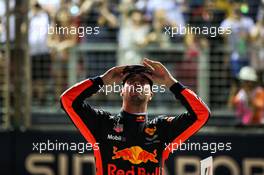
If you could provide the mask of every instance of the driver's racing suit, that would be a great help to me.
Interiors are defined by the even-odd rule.
[[[94,94],[103,86],[103,80],[99,77],[95,77],[81,82],[70,88],[62,94],[61,99],[62,106],[73,122],[87,141],[97,147],[94,152],[96,167],[96,175],[163,175],[164,162],[177,144],[179,145],[200,129],[206,122],[210,115],[209,109],[207,107],[195,93],[178,82],[171,86],[170,90],[188,111],[177,116],[168,116],[164,115],[158,116],[149,121],[147,114],[131,114],[122,110],[117,115],[113,115],[105,111],[92,108],[88,103],[88,97]]]

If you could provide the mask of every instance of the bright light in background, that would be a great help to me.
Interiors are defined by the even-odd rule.
[[[73,15],[77,15],[79,12],[79,7],[76,5],[72,6],[70,9],[70,13]]]
[[[249,12],[249,8],[247,4],[242,4],[240,9],[243,14],[245,14]]]

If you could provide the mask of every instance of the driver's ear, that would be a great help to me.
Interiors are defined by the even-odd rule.
[[[150,96],[149,101],[151,101],[154,95],[154,94],[151,90],[151,92]]]

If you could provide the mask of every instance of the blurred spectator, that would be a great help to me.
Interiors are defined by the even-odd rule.
[[[80,11],[78,17],[80,26],[92,28],[95,31],[95,29],[100,32],[94,32],[91,34],[87,34],[83,37],[79,39],[83,43],[97,44],[100,43],[117,43],[117,33],[118,21],[116,17],[117,11],[117,5],[113,4],[112,1],[104,0],[83,0],[80,4]],[[93,64],[98,62],[98,56],[90,53],[83,53],[81,60],[83,60],[85,71],[86,76],[93,76],[93,71],[97,65]],[[97,46],[101,48],[101,45]]]
[[[253,49],[251,61],[251,65],[255,68],[258,73],[259,77],[260,75],[260,81],[261,79],[263,83],[264,81],[264,14],[257,22],[252,31],[251,34],[253,42]]]
[[[79,11],[80,21],[80,25],[82,26],[96,28],[94,27],[99,27],[99,29],[100,33],[95,35],[87,35],[83,38],[85,42],[93,43],[98,42],[115,42],[116,40],[116,29],[118,25],[118,22],[116,16],[115,16],[117,12],[116,11],[115,6],[110,3],[110,1],[104,0],[84,0],[80,7],[80,13]]]
[[[203,52],[207,50],[209,46],[208,43],[207,39],[200,35],[188,34],[185,37],[185,48],[183,59],[178,61],[175,65],[175,73],[179,78],[180,81],[186,84],[196,91],[197,88],[198,68],[198,66],[199,58]]]
[[[191,15],[190,26],[200,27],[201,28],[205,27],[210,28],[219,28],[220,23],[224,20],[226,12],[227,13],[228,13],[228,9],[230,9],[230,5],[227,0],[223,0],[219,1],[220,0],[213,1],[209,0],[205,0],[202,4],[199,3],[197,7],[192,7],[196,10],[191,10]],[[213,50],[221,44],[222,44],[222,40],[221,36],[216,32],[214,35],[211,31],[211,35],[205,34],[198,36],[197,34],[197,39],[204,40],[201,42],[207,42],[211,43],[206,45],[210,47],[210,51],[213,52]]]
[[[152,30],[148,35],[146,39],[146,43],[154,43],[161,47],[162,48],[168,47],[170,44],[170,39],[168,35],[164,35],[164,29],[166,26],[170,26],[170,24],[168,20],[166,18],[166,12],[162,9],[155,11],[152,23]]]
[[[163,9],[165,13],[166,11],[166,18],[172,26],[176,27],[179,26],[185,26],[185,20],[182,11],[181,5],[179,5],[173,0],[165,0],[167,1],[161,0],[149,0],[146,6],[147,14],[151,19],[154,15],[155,11]]]
[[[212,26],[216,26],[218,27],[221,22],[224,18],[226,14],[229,14],[229,12],[231,9],[231,7],[227,0],[221,0],[219,3],[219,0],[213,1],[209,0],[205,0],[203,3],[196,7],[197,6],[192,7],[191,12],[191,17],[190,24],[193,25],[202,27],[204,26],[208,26],[208,27]]]
[[[45,91],[47,87],[48,81],[50,77],[50,65],[51,63],[49,51],[47,44],[47,38],[48,34],[47,31],[49,23],[49,17],[47,13],[41,8],[40,4],[36,1],[32,1],[32,5],[31,9],[29,13],[29,45],[30,53],[32,64],[32,79],[33,87],[32,85],[33,95],[33,102],[38,102],[41,104],[43,104],[45,100]]]
[[[183,28],[185,25],[185,19],[183,13],[183,12],[185,9],[183,3],[178,3],[177,1],[171,0],[165,0],[167,1],[159,0],[148,0],[146,6],[146,12],[148,19],[153,21],[157,20],[155,18],[161,14],[160,12],[161,12],[165,13],[161,15],[166,19],[167,26],[177,27],[182,30],[183,33]],[[176,42],[182,42],[183,40],[183,36],[179,34],[178,35],[171,38],[170,37],[171,41]]]
[[[70,1],[61,1],[61,7],[57,13],[51,27],[55,30],[57,29],[57,32],[54,32],[48,36],[48,45],[51,49],[52,67],[52,74],[54,82],[55,88],[55,94],[56,102],[59,102],[59,97],[60,95],[64,90],[67,86],[67,82],[68,74],[67,75],[68,68],[69,54],[69,49],[75,45],[77,41],[77,33],[66,32],[62,32],[59,28],[64,28],[68,29],[75,28],[75,29],[78,27],[73,19],[69,10],[71,3]]]
[[[257,81],[257,75],[254,69],[251,67],[246,66],[241,69],[239,73],[239,79],[241,82],[241,87],[238,89],[232,89],[232,97],[230,100],[231,105],[235,108],[237,117],[238,117],[242,124],[247,125],[254,124],[264,124],[264,90],[263,88],[256,85]]]
[[[221,27],[225,29],[231,29],[231,33],[226,35],[227,39],[227,43],[230,49],[231,49],[230,58],[225,60],[227,61],[224,63],[230,63],[231,74],[232,78],[236,78],[238,74],[241,68],[241,67],[249,65],[249,53],[251,45],[250,40],[250,32],[254,24],[253,20],[251,18],[243,16],[241,11],[240,9],[241,5],[238,3],[234,3],[231,15],[226,18],[221,24]]]
[[[136,9],[132,9],[127,13],[126,11],[124,15],[123,21],[120,27],[119,38],[118,37],[119,43],[120,54],[119,56],[118,63],[119,65],[130,64],[138,64],[140,63],[143,56],[142,49],[142,48],[146,46],[146,38],[150,30],[150,26],[144,19],[144,15],[142,11]]]
[[[60,8],[61,0],[38,0],[38,2],[45,11],[47,11],[50,17],[53,17],[51,18],[55,17],[56,13]]]

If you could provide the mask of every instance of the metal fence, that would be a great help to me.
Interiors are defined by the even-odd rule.
[[[211,52],[208,50],[203,50],[197,58],[189,59],[185,59],[185,50],[184,45],[176,44],[166,48],[160,48],[156,46],[149,46],[144,49],[144,56],[160,61],[164,64],[177,79],[198,93],[213,110],[226,110],[226,105],[228,98],[230,77],[229,76],[228,71],[222,64],[222,60],[224,51],[222,50]],[[45,99],[45,103],[40,103],[37,97],[33,95],[33,111],[41,111],[45,112],[60,111],[58,102],[59,94],[68,87],[86,78],[103,74],[107,70],[117,64],[119,51],[116,44],[80,44],[71,50],[71,55],[67,62],[67,66],[61,68],[65,75],[64,80],[55,81],[59,79],[52,72],[50,78],[43,85],[43,91]],[[150,107],[154,109],[153,113],[170,113],[174,111],[175,101],[171,93],[168,90],[164,93],[157,93],[151,103]],[[121,102],[121,98],[117,93],[108,95],[100,94],[91,98],[91,104],[109,109],[115,112],[120,108]],[[53,65],[47,66],[46,65],[47,70],[41,70],[44,71],[51,71]],[[55,86],[62,86],[59,88]]]
[[[57,62],[48,57],[44,59],[35,58],[31,57],[32,88],[32,113],[42,113],[59,114],[63,113],[60,107],[59,98],[60,94],[69,87],[86,78],[97,76],[102,74],[110,68],[117,65],[120,51],[117,45],[108,43],[99,44],[80,44],[71,49],[69,59],[65,62]],[[169,47],[163,48],[156,46],[151,46],[144,48],[143,56],[156,60],[161,61],[178,80],[198,93],[209,106],[212,110],[213,114],[230,114],[227,105],[230,82],[230,77],[227,69],[223,64],[223,58],[228,52],[223,48],[216,49],[212,51],[208,49],[202,50],[197,58],[193,59],[186,59],[185,54],[186,49],[183,44],[174,44]],[[11,90],[9,86],[9,80],[8,59],[5,59],[4,52],[1,52],[0,67],[0,101],[1,123],[8,127],[10,110],[10,95]],[[156,93],[150,105],[150,114],[174,114],[182,111],[182,106],[176,102],[172,94],[167,90],[163,93]],[[119,112],[122,100],[118,93],[111,93],[107,95],[100,93],[98,95],[91,97],[90,101],[91,105],[102,108],[114,113]]]

